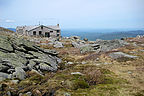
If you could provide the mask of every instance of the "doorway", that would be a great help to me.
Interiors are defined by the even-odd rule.
[[[50,37],[50,33],[48,32],[46,32],[45,35],[45,37]]]

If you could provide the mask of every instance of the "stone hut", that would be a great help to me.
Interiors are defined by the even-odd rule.
[[[59,24],[55,25],[57,26],[46,26],[42,25],[32,26],[18,26],[16,29],[16,33],[23,35],[30,36],[39,36],[48,37],[49,38],[50,37],[55,38],[56,37],[60,37],[61,35],[61,30],[59,26]]]

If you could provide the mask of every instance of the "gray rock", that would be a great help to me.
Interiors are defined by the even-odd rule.
[[[72,46],[76,48],[80,48],[80,45],[78,43],[74,42],[72,42]]]
[[[85,75],[79,72],[72,72],[71,75]]]
[[[22,96],[24,94],[20,93],[19,92],[19,96]]]
[[[15,72],[13,74],[13,78],[17,78],[21,80],[24,80],[26,78],[26,74],[24,70],[20,67],[16,67],[15,70]]]
[[[71,94],[69,93],[64,93],[64,96],[71,96]]]
[[[143,47],[144,47],[144,44],[139,44]]]
[[[4,80],[8,78],[9,74],[1,72],[0,73],[0,81]]]
[[[78,36],[71,36],[70,39],[74,40],[78,40],[76,39],[80,40],[80,37]]]
[[[37,63],[32,60],[30,60],[28,65],[27,65],[29,69],[30,70],[34,69],[34,67],[36,64]]]
[[[8,69],[7,72],[12,74],[15,70],[16,69]]]
[[[87,63],[83,61],[82,64],[86,64]]]
[[[113,49],[119,48],[123,46],[130,44],[122,40],[116,40],[118,39],[114,40],[103,40],[97,39],[95,43],[100,45],[100,51],[103,52],[111,51]]]
[[[125,53],[121,52],[112,52],[114,53],[110,53],[109,56],[114,59],[121,58],[122,57],[133,58],[137,58],[137,56],[129,55]]]
[[[41,48],[34,43],[32,43],[36,41],[40,41],[44,39],[39,39],[39,38],[31,40],[31,39],[29,40],[34,41],[32,42],[31,42],[23,38],[22,36],[12,35],[6,36],[8,35],[0,35],[0,80],[3,80],[8,78],[10,79],[14,78],[18,78],[21,80],[25,79],[26,78],[26,74],[25,72],[29,70],[35,69],[35,70],[40,72],[43,70],[52,71],[56,71],[58,67],[58,63],[61,63],[61,59],[57,57],[58,53],[56,51],[52,50],[45,49]],[[58,47],[63,47],[62,43],[57,41],[53,40],[57,48]]]
[[[26,95],[27,96],[32,96],[32,93],[31,92],[27,92]]]
[[[82,39],[87,42],[89,40],[86,38]]]
[[[9,38],[7,36],[1,35],[0,38],[0,50],[3,51],[8,52],[12,52],[13,50],[13,48],[10,42],[9,43]]]
[[[144,50],[139,50],[142,52],[144,52]]]
[[[75,63],[72,62],[68,62],[67,65],[71,65]]]
[[[54,67],[53,65],[53,67],[48,64],[42,63],[39,64],[40,68],[38,68],[42,71],[56,71],[57,70],[57,66]]]
[[[19,80],[11,80],[12,83],[17,84],[19,83]]]
[[[54,43],[54,47],[57,48],[63,48],[64,47],[62,43],[58,41],[57,41]]]
[[[7,96],[12,96],[10,91],[7,91]]]
[[[97,53],[101,50],[97,50],[100,49],[100,45],[96,44],[85,44],[85,45],[80,47],[80,48],[81,53],[92,52],[97,52]]]
[[[130,71],[128,71],[128,74],[132,74],[132,72]]]
[[[31,72],[37,74],[41,76],[43,76],[40,71],[39,73],[37,70],[32,69]]]

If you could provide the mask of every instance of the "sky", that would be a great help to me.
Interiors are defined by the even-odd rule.
[[[27,25],[36,25],[40,24],[49,25],[55,25],[58,23],[60,24],[61,28],[65,29],[74,28],[72,29],[80,28],[89,29],[87,28],[96,29],[117,28],[144,28],[144,8],[143,3],[144,5],[144,0],[0,0],[0,26],[5,27],[11,28],[15,28],[16,26]]]

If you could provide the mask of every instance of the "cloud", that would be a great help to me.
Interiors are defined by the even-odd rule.
[[[5,20],[6,23],[14,23],[16,21],[14,20]]]

